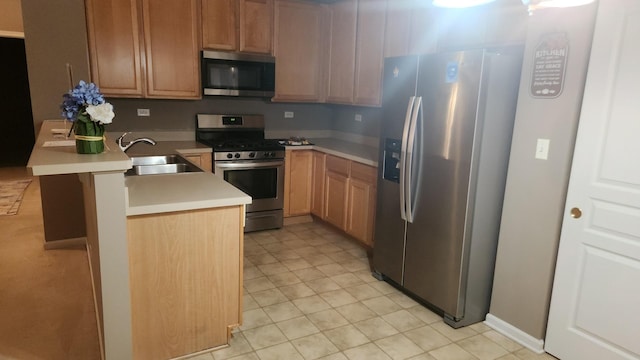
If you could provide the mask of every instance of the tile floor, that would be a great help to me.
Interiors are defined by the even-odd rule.
[[[316,223],[289,225],[283,229],[246,234],[245,241],[243,325],[234,331],[231,346],[192,358],[196,360],[308,360],[312,359],[341,360],[411,359],[418,360],[509,360],[556,359],[548,354],[538,355],[503,336],[481,323],[455,330],[444,324],[441,318],[386,283],[372,278],[366,251],[353,241],[322,224]]]

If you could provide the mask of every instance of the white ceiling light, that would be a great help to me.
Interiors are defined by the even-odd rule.
[[[578,6],[585,5],[593,2],[596,0],[522,0],[522,3],[527,6],[528,6],[529,12],[532,12],[533,10],[545,8],[558,8]]]
[[[456,8],[464,8],[482,5],[495,1],[496,0],[433,0],[432,4],[437,7]]]

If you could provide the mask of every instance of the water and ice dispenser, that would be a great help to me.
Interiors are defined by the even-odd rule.
[[[400,177],[400,166],[401,144],[401,140],[395,139],[386,138],[384,145],[384,152],[383,175],[383,179],[399,183]]]

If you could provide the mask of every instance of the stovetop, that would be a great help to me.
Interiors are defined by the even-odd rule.
[[[234,139],[229,139],[217,141],[213,140],[201,140],[201,142],[213,148],[214,152],[250,151],[273,151],[284,150],[284,146],[276,139],[243,139],[238,138]]]

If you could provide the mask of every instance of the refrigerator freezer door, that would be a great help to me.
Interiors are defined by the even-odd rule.
[[[383,166],[379,166],[378,183],[377,211],[373,259],[374,270],[384,275],[398,284],[402,284],[404,253],[404,244],[406,223],[401,217],[400,194],[400,184],[396,181],[383,179]],[[380,164],[384,161],[385,138],[402,139],[404,123],[407,113],[408,102],[415,94],[417,83],[418,66],[419,58],[416,56],[385,58],[383,85],[383,114],[381,127]]]
[[[454,317],[462,317],[464,305],[459,302],[462,283],[463,250],[468,209],[467,207],[479,92],[482,70],[483,50],[428,56],[421,59],[417,95],[423,98],[423,122],[420,126],[417,147],[421,148],[421,155],[416,160],[420,169],[414,188],[416,199],[413,222],[407,225],[404,283],[406,289]]]

